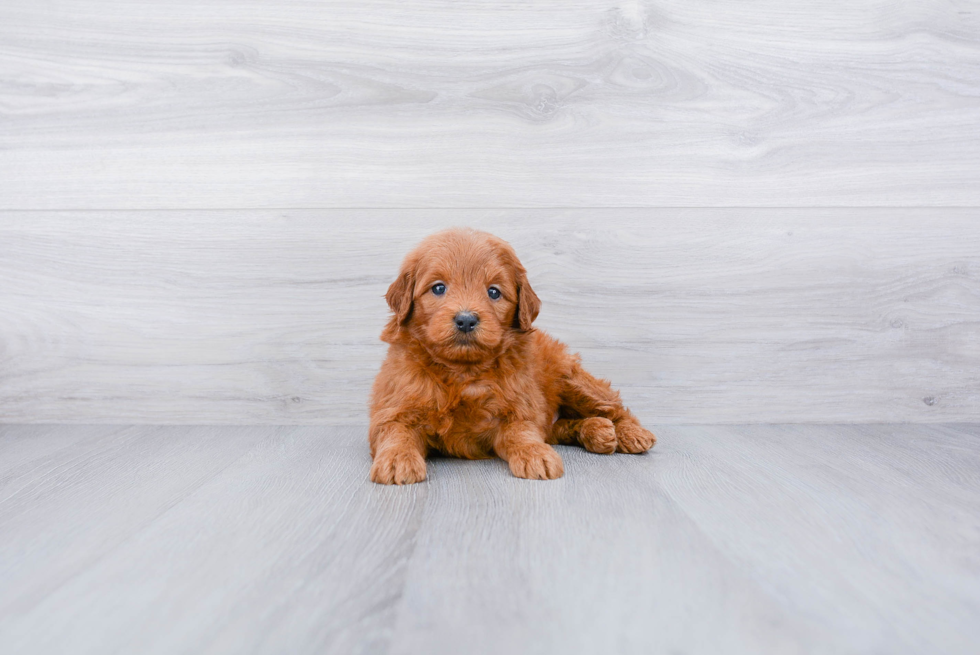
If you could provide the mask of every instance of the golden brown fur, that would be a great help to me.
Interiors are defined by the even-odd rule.
[[[531,326],[541,304],[528,282],[525,269],[508,243],[489,234],[467,229],[452,229],[429,236],[406,257],[398,277],[385,295],[393,314],[380,337],[391,346],[373,386],[369,437],[372,457],[371,480],[387,484],[409,484],[426,479],[425,457],[431,452],[472,459],[496,455],[507,461],[515,477],[552,480],[563,475],[563,461],[550,444],[578,444],[595,453],[643,453],[655,443],[654,435],[642,427],[606,381],[595,378],[581,367],[579,357],[568,353],[563,344]],[[475,314],[480,322],[468,334],[456,326],[461,311]],[[492,285],[501,295],[495,300],[487,293]]]

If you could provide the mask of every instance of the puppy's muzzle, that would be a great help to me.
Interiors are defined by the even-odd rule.
[[[463,333],[469,333],[473,331],[479,323],[479,319],[477,315],[471,312],[458,312],[453,319],[457,330]]]

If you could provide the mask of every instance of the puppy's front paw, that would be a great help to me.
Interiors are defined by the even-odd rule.
[[[583,447],[590,452],[601,454],[610,454],[616,451],[617,445],[617,436],[613,421],[603,417],[591,417],[583,420],[580,428],[579,439]]]
[[[528,443],[515,447],[509,456],[508,463],[511,471],[514,476],[519,478],[545,480],[556,479],[562,476],[564,471],[562,459],[554,449],[543,443]]]
[[[653,433],[643,428],[639,423],[634,420],[625,420],[616,424],[615,428],[618,444],[617,449],[619,452],[636,454],[644,452],[650,449],[656,442],[656,438]]]
[[[426,463],[424,458],[418,451],[410,449],[389,449],[379,451],[376,455],[370,471],[370,477],[373,482],[384,484],[396,484],[400,485],[417,483],[426,479]]]

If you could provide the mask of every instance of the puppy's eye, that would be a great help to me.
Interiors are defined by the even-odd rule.
[[[496,287],[492,286],[488,288],[488,294],[491,299],[496,300],[501,297],[501,291]]]
[[[431,288],[432,294],[439,296],[444,294],[446,290],[445,284],[441,283],[437,283]]]

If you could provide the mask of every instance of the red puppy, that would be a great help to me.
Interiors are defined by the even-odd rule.
[[[410,484],[426,479],[426,456],[431,450],[471,460],[496,455],[507,461],[514,476],[533,479],[554,479],[563,475],[562,457],[548,444],[578,444],[595,453],[643,453],[655,443],[654,435],[642,427],[606,381],[595,378],[581,367],[579,355],[569,354],[563,344],[531,326],[541,304],[528,282],[525,270],[509,244],[489,234],[468,229],[451,229],[428,237],[405,258],[398,277],[385,295],[393,314],[380,338],[391,345],[373,386],[369,440],[373,459],[371,480],[386,484]]]

